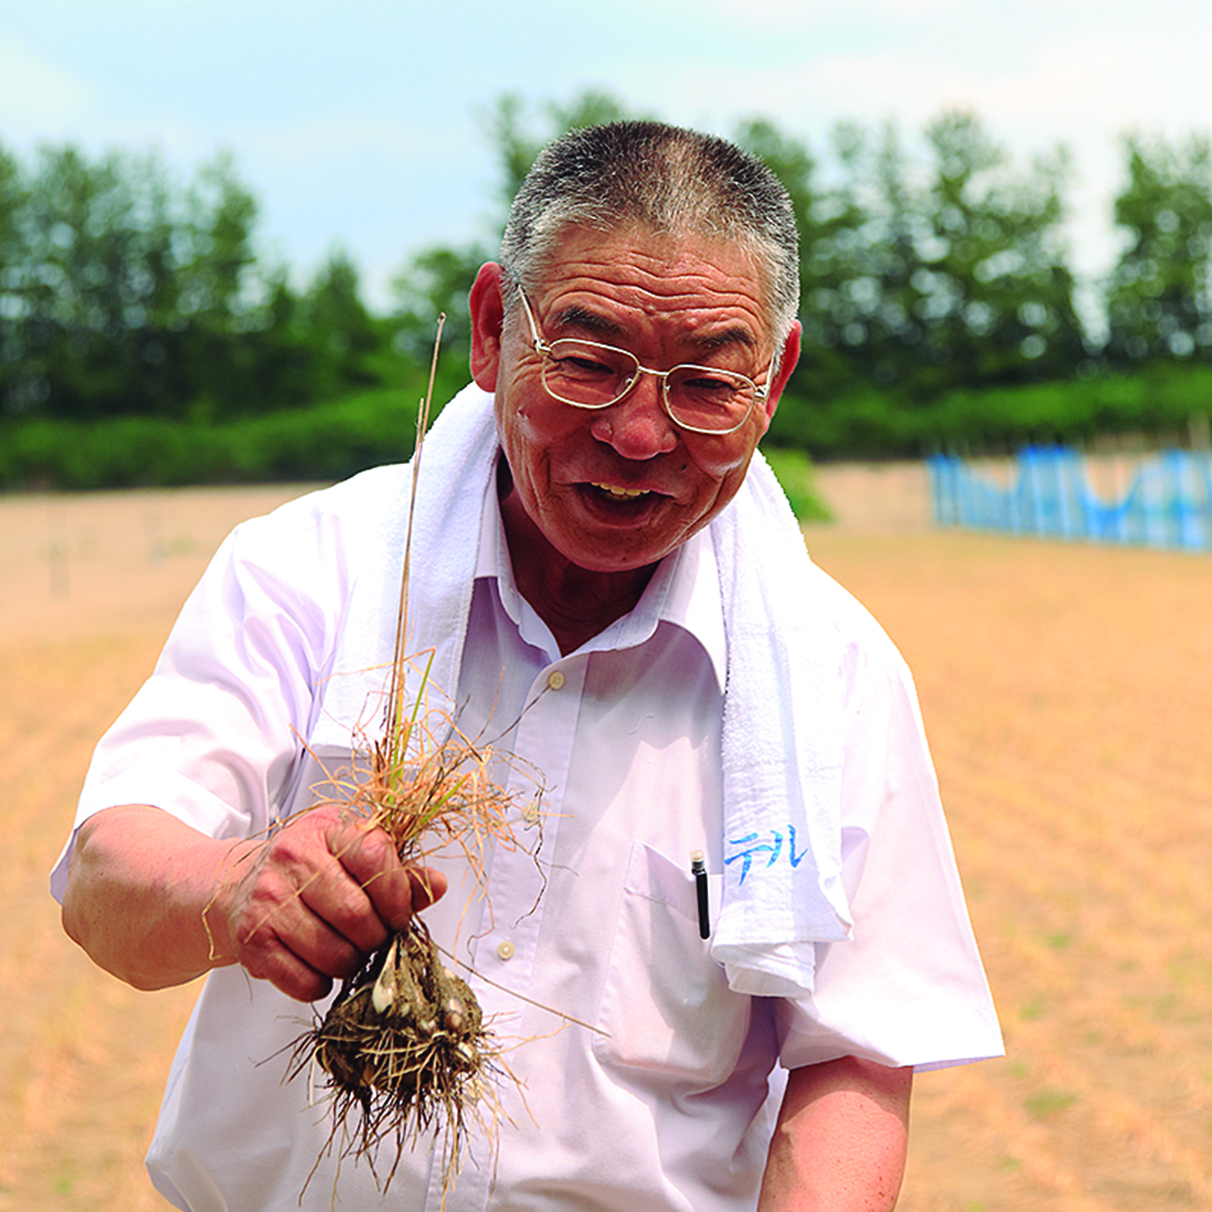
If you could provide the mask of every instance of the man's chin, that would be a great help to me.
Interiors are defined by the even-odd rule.
[[[614,573],[625,574],[651,568],[689,537],[691,532],[679,532],[673,535],[640,521],[620,520],[617,516],[597,524],[591,515],[585,525],[574,527],[563,526],[557,534],[547,537],[565,558],[586,571],[607,574]]]

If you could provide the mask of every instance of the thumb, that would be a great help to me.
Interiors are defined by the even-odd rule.
[[[414,866],[407,869],[411,887],[412,910],[416,912],[425,909],[441,898],[447,890],[448,883],[446,875],[433,868]]]

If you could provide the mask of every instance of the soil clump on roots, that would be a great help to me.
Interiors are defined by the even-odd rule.
[[[413,1147],[432,1128],[444,1134],[444,1175],[448,1186],[459,1166],[468,1130],[482,1103],[496,1104],[490,1080],[499,1075],[499,1049],[471,987],[448,967],[423,922],[415,917],[409,931],[398,934],[369,958],[361,971],[346,981],[321,1022],[297,1043],[291,1078],[315,1064],[326,1073],[332,1125],[328,1150],[337,1149],[339,1156],[365,1159],[384,1191],[390,1183],[405,1149]],[[380,1174],[374,1160],[383,1144],[394,1150],[389,1171]]]

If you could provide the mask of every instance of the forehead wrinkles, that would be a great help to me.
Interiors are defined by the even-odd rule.
[[[735,246],[704,240],[661,238],[642,241],[578,231],[565,240],[535,289],[547,324],[553,328],[575,328],[607,339],[622,337],[643,321],[651,321],[709,348],[738,343],[753,347],[768,337],[768,320],[758,273],[751,259]]]

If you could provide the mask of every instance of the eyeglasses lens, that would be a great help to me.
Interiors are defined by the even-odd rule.
[[[545,360],[544,373],[545,385],[550,392],[566,402],[593,407],[605,406],[620,398],[629,388],[639,368],[638,362],[628,353],[605,346],[565,339],[554,342]]]
[[[546,389],[559,400],[582,407],[605,407],[619,400],[630,390],[641,368],[634,356],[626,351],[593,343],[564,339],[552,343],[544,359],[543,376]],[[682,364],[663,375],[668,409],[674,420],[688,428],[708,432],[728,432],[744,422],[754,401],[754,385],[747,378],[716,369]]]
[[[754,385],[747,379],[723,371],[695,366],[678,366],[667,375],[667,391],[670,411],[676,421],[688,428],[710,432],[734,430],[745,420],[754,401]]]

